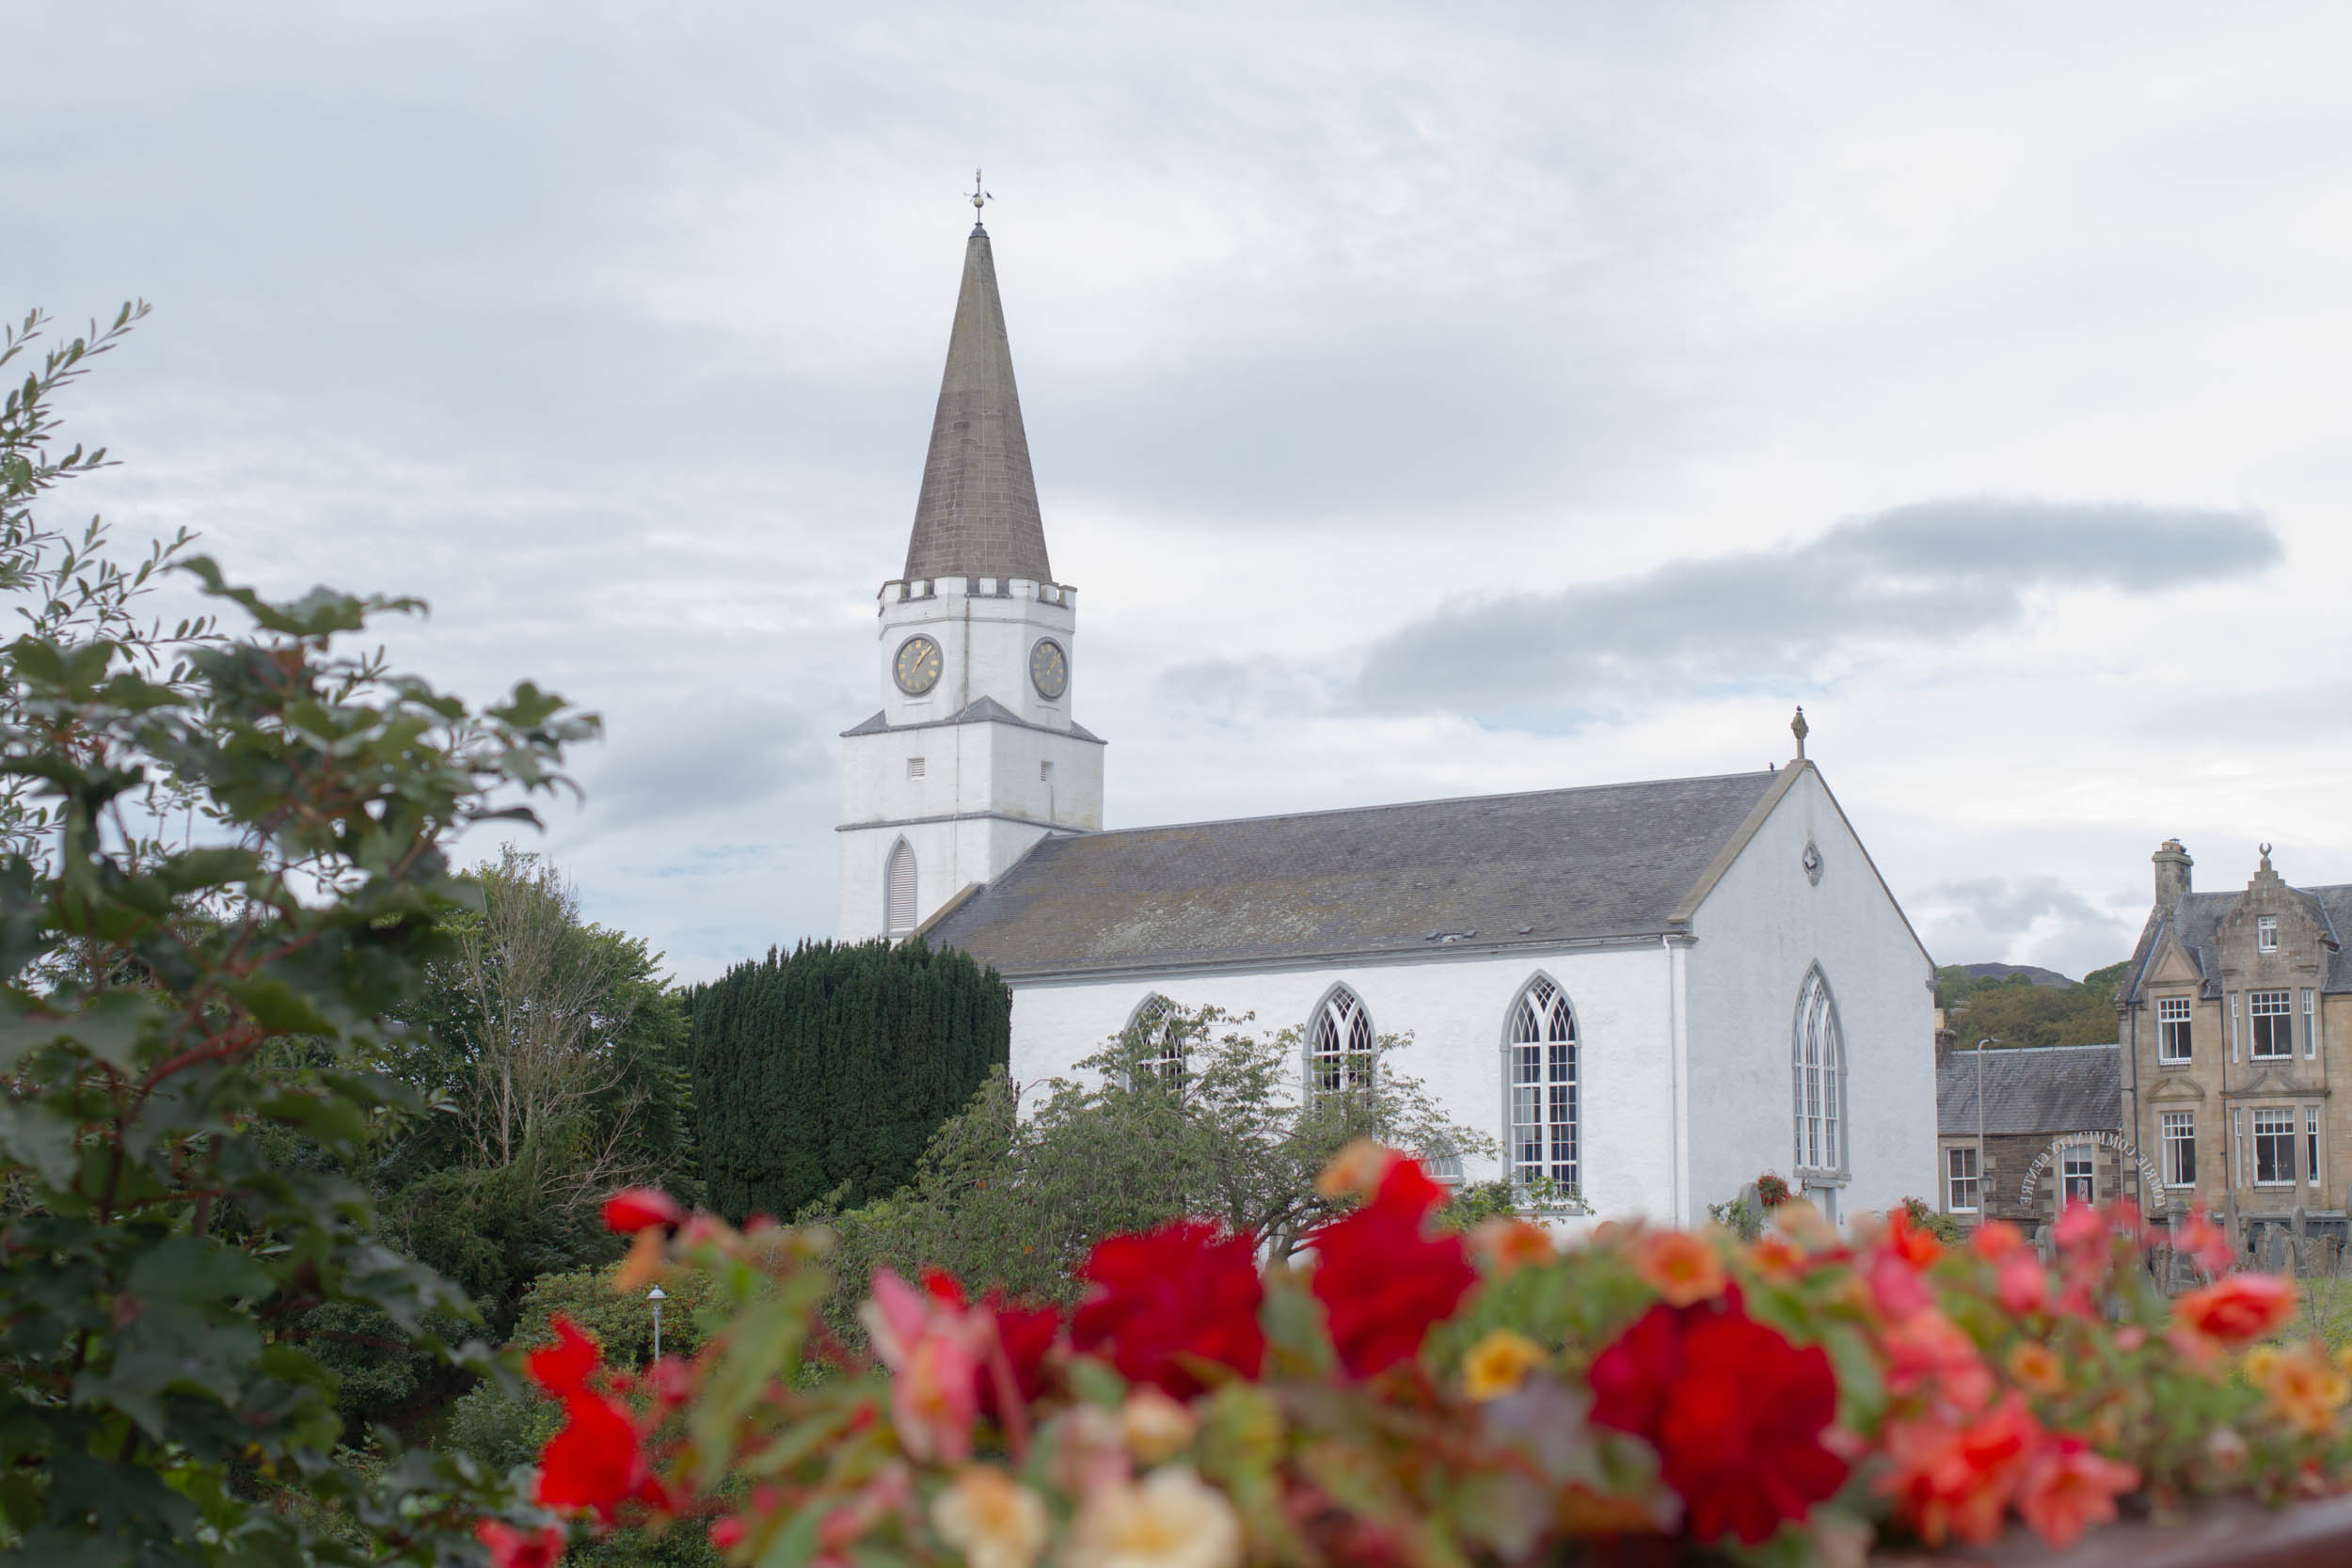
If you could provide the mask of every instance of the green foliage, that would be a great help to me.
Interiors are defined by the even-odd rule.
[[[1963,1050],[1989,1036],[2004,1048],[2112,1043],[2118,1038],[2115,998],[2124,963],[2092,972],[2081,985],[2066,988],[2036,985],[2023,975],[1979,978],[1954,965],[1937,972],[1937,998]]]
[[[643,940],[583,921],[573,890],[544,859],[509,847],[467,876],[480,901],[442,917],[447,947],[426,966],[424,987],[397,1016],[409,1024],[390,1069],[436,1107],[436,1115],[408,1121],[379,1145],[373,1174],[389,1234],[404,1250],[460,1283],[499,1325],[511,1322],[516,1302],[534,1276],[608,1261],[619,1248],[597,1218],[602,1197],[624,1185],[663,1186],[691,1203],[701,1196],[695,1179],[685,1006]]]
[[[1436,1218],[1438,1228],[1466,1232],[1486,1220],[1515,1217],[1523,1206],[1523,1194],[1505,1179],[1469,1184],[1458,1187]]]
[[[397,602],[316,591],[294,603],[269,604],[197,557],[183,568],[254,625],[238,638],[143,638],[122,607],[133,582],[78,566],[109,611],[51,617],[0,652],[0,774],[28,787],[0,874],[0,1530],[30,1562],[142,1565],[451,1560],[501,1491],[463,1455],[404,1453],[387,1440],[366,1466],[336,1463],[338,1379],[312,1338],[322,1307],[381,1314],[418,1348],[441,1351],[433,1323],[470,1311],[455,1288],[377,1241],[367,1191],[351,1178],[374,1129],[422,1112],[422,1101],[382,1069],[404,1042],[385,1017],[407,1004],[447,942],[445,917],[474,895],[449,868],[446,845],[470,821],[527,814],[514,794],[556,786],[563,746],[595,728],[529,685],[484,712],[337,645]],[[83,460],[48,461],[39,450],[55,422],[26,410],[87,356],[79,349],[9,396],[0,451],[11,516],[0,582],[44,592],[59,570],[42,530],[14,523],[27,498]],[[164,785],[188,805],[187,831],[169,841],[149,810]]]
[[[1956,1216],[1939,1212],[1925,1200],[1915,1196],[1906,1196],[1899,1201],[1913,1226],[1927,1232],[1945,1243],[1955,1244],[1964,1242],[1969,1234],[1966,1227]]]
[[[738,1221],[752,1213],[790,1214],[821,1198],[851,1205],[894,1192],[912,1179],[926,1145],[944,1121],[964,1107],[990,1071],[1009,1060],[1010,991],[998,975],[958,952],[873,942],[860,944],[804,943],[788,956],[772,949],[764,960],[743,963],[691,991],[692,1059],[702,1170],[711,1208]]]
[[[1000,1069],[930,1143],[913,1186],[886,1200],[826,1217],[840,1236],[839,1276],[861,1283],[874,1266],[944,1266],[966,1279],[1002,1284],[1014,1295],[1066,1299],[1074,1290],[1069,1272],[1102,1237],[1194,1214],[1264,1238],[1274,1259],[1287,1259],[1305,1231],[1352,1201],[1317,1195],[1316,1179],[1339,1149],[1361,1137],[1413,1150],[1493,1153],[1489,1139],[1445,1117],[1419,1085],[1385,1061],[1402,1042],[1387,1037],[1347,1074],[1351,1086],[1298,1100],[1295,1087],[1301,1040],[1294,1029],[1264,1039],[1228,1026],[1244,1022],[1214,1007],[1170,1008],[1153,1014],[1077,1065],[1081,1081],[1050,1080],[1031,1116],[1018,1115],[1020,1091]],[[1170,1076],[1164,1064],[1180,1055],[1183,1069]]]

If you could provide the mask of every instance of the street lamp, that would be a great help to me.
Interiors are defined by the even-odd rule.
[[[1991,1189],[1986,1167],[1985,1137],[1984,1065],[1983,1052],[1989,1047],[2001,1044],[1997,1039],[1988,1037],[1979,1038],[1976,1049],[1977,1085],[1978,1222],[1980,1226],[1991,1217],[1989,1196]]]
[[[667,1299],[664,1291],[657,1283],[649,1291],[647,1299],[651,1305],[653,1335],[652,1348],[654,1359],[658,1361],[660,1357],[662,1302]]]

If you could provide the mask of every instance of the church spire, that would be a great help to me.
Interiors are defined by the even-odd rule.
[[[1052,579],[988,233],[977,221],[969,236],[961,289],[904,573],[909,580],[963,576]]]

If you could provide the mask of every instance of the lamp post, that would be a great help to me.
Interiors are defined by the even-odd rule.
[[[653,1356],[658,1362],[661,1354],[661,1312],[666,1294],[657,1283],[650,1291],[647,1299],[651,1305],[653,1338],[652,1341]]]
[[[1983,1053],[1987,1048],[2001,1043],[1988,1037],[1979,1038],[1976,1049],[1977,1066],[1977,1140],[1978,1166],[1978,1222],[1980,1226],[1991,1217],[1989,1200],[1991,1191],[1986,1165],[1985,1140],[1984,1062]]]

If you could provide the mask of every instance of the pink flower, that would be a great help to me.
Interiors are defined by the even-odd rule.
[[[1881,1335],[1882,1350],[1887,1359],[1887,1386],[1898,1395],[1929,1387],[1949,1405],[1965,1415],[1983,1410],[1994,1389],[1994,1379],[1974,1341],[1942,1311],[1930,1307],[1888,1326]]]
[[[2107,1222],[2093,1206],[2079,1200],[2067,1202],[2055,1228],[2054,1236],[2059,1249],[2071,1253],[2084,1251],[2104,1243],[2107,1235]]]
[[[2046,1270],[2031,1253],[2020,1251],[2010,1254],[1998,1265],[1995,1275],[1995,1294],[2003,1308],[2014,1316],[2043,1310],[2048,1299],[2048,1278]]]
[[[2234,1257],[2226,1229],[2212,1222],[2201,1207],[2192,1212],[2175,1238],[2175,1246],[2209,1274],[2217,1275],[2230,1268]]]
[[[1932,1547],[1951,1537],[1977,1544],[1989,1543],[1998,1535],[2007,1507],[2042,1436],[2041,1428],[2020,1397],[2013,1393],[1997,1407],[1964,1427],[1938,1418],[1893,1422],[1882,1440],[1894,1467],[1879,1483],[1878,1490],[1894,1497],[1899,1514]]]
[[[1881,1251],[1871,1258],[1867,1277],[1873,1302],[1882,1316],[1896,1323],[1932,1307],[1933,1298],[1918,1269],[1895,1251]]]
[[[2017,1488],[2016,1506],[2026,1522],[2051,1547],[2062,1550],[2078,1539],[2090,1526],[2116,1519],[2115,1498],[2137,1488],[2141,1478],[2136,1467],[2101,1456],[2072,1436],[2058,1436],[2045,1443],[2027,1465]]]
[[[892,1418],[901,1446],[915,1460],[961,1464],[971,1457],[973,1428],[978,1417],[980,1367],[994,1335],[993,1316],[986,1308],[965,1309],[930,1292],[916,1290],[886,1267],[874,1273],[871,1299],[860,1309],[877,1353],[890,1369]]]

